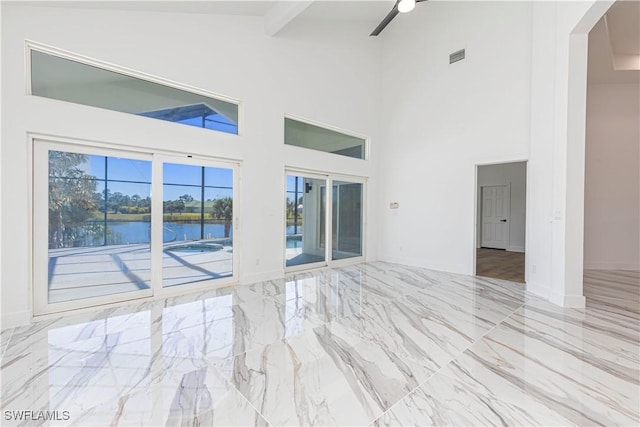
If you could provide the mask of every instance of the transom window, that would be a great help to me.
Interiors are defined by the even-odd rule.
[[[284,126],[285,140],[285,144],[326,152],[359,159],[366,159],[366,138],[347,134],[345,133],[287,117],[285,117]]]
[[[134,76],[120,70],[115,71],[31,48],[30,54],[31,68],[31,94],[37,96],[127,113],[238,135],[238,103],[233,101],[201,94]]]

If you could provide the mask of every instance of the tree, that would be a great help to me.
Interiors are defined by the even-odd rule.
[[[194,199],[191,195],[187,194],[185,194],[181,196],[180,195],[179,200],[180,200],[185,204],[186,204],[194,200]]]
[[[113,213],[117,214],[119,212],[119,208],[124,205],[125,201],[125,197],[122,193],[118,192],[115,192],[115,193],[108,195],[108,198],[107,203],[109,208],[112,209]]]
[[[219,199],[215,199],[212,206],[213,214],[215,218],[224,220],[224,236],[225,238],[229,237],[232,223],[233,215],[233,208],[232,206],[233,202],[231,197],[226,197]]]
[[[49,151],[49,248],[52,249],[65,247],[77,239],[80,232],[78,228],[85,225],[87,220],[91,219],[96,208],[96,199],[95,195],[96,185],[95,177],[84,173],[79,166],[87,161],[87,156],[81,154],[53,151]]]
[[[170,213],[181,212],[185,209],[184,203],[180,200],[171,200],[167,201],[163,201],[163,209],[164,211]]]

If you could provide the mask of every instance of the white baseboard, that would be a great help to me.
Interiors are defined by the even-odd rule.
[[[640,264],[622,263],[598,262],[588,261],[584,260],[584,269],[591,270],[629,270],[636,271],[640,270]]]
[[[566,295],[553,292],[550,296],[549,301],[559,306],[567,308],[584,308],[586,304],[586,298],[582,295]]]
[[[264,281],[279,279],[284,277],[284,268],[279,270],[274,270],[255,274],[245,275],[240,278],[240,285],[248,285]]]
[[[525,247],[521,246],[509,246],[506,251],[513,252],[525,253]]]
[[[460,265],[433,263],[419,258],[415,258],[394,256],[381,256],[378,260],[385,262],[428,269],[439,271],[461,274],[471,275],[473,274],[465,265]]]
[[[28,325],[31,321],[31,313],[28,309],[23,311],[6,313],[2,313],[0,324],[0,329],[3,330],[16,327]]]
[[[526,290],[531,293],[546,300],[550,299],[549,298],[550,292],[550,287],[546,284],[542,284],[531,280],[526,280]]]

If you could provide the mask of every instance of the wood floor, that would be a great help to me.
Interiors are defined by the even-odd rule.
[[[525,254],[521,253],[495,249],[479,248],[476,255],[476,275],[481,276],[507,280],[520,283],[524,283],[525,262]]]

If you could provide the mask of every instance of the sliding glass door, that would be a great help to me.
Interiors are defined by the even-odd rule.
[[[178,163],[174,162],[164,162],[162,170],[163,180],[163,215],[162,219],[163,245],[162,263],[163,267],[163,287],[167,287],[215,279],[233,277],[233,221],[234,217],[233,200],[233,169],[202,164],[202,162]]]
[[[236,193],[237,165],[226,162],[216,162],[205,159],[180,158],[44,141],[34,141],[34,196],[33,235],[34,313],[41,314],[56,312],[167,293],[177,285],[204,288],[237,280],[237,256],[234,252],[234,229],[238,210],[234,203]]]
[[[310,266],[324,265],[326,261],[326,179],[320,176],[296,173],[287,173],[286,180],[286,238],[285,261],[286,267],[294,267],[303,265]]]
[[[362,246],[363,214],[362,210],[363,194],[363,184],[359,183],[344,181],[332,181],[332,260],[337,260],[362,256]]]
[[[315,174],[291,170],[286,172],[285,243],[285,269],[290,270],[308,269],[337,263],[341,260],[363,257],[363,231],[364,179],[345,179],[340,176]],[[331,192],[326,191],[331,187]]]

